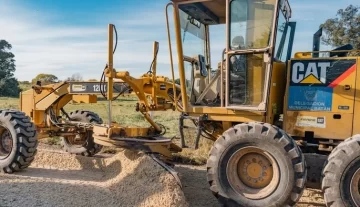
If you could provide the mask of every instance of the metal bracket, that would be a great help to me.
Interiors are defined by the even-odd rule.
[[[181,147],[184,148],[189,148],[186,144],[186,143],[183,130],[186,128],[195,128],[193,127],[186,126],[185,127],[184,122],[185,119],[196,120],[198,123],[197,127],[195,129],[197,130],[195,139],[194,148],[194,149],[198,149],[201,136],[201,132],[203,131],[203,121],[208,120],[208,114],[205,114],[201,116],[197,117],[193,117],[189,116],[186,114],[182,113],[180,116],[179,121],[179,127],[181,143]]]

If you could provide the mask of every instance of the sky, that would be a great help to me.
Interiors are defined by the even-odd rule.
[[[56,75],[59,79],[63,80],[75,73],[80,73],[85,80],[92,79],[99,79],[107,61],[107,27],[109,23],[115,24],[118,32],[118,47],[114,57],[114,65],[117,71],[129,71],[132,76],[137,77],[148,71],[153,57],[153,42],[157,41],[161,44],[158,56],[158,75],[171,76],[170,61],[166,29],[165,6],[170,0],[82,0],[0,0],[0,39],[6,39],[13,47],[11,51],[15,54],[16,66],[15,77],[21,81],[29,81],[40,73],[48,73]],[[329,18],[335,17],[337,10],[351,4],[360,5],[357,0],[289,0],[293,11],[292,21],[297,21],[297,28],[295,36],[293,51],[311,51],[313,34],[318,30],[320,24]],[[225,46],[221,43],[212,48],[213,60],[219,63],[221,51]],[[176,58],[174,63],[177,70]]]

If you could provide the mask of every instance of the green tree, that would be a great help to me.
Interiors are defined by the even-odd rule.
[[[14,97],[19,95],[20,90],[19,85],[17,80],[14,76],[14,73],[16,69],[14,55],[10,50],[12,49],[12,45],[5,40],[0,40],[0,96],[12,96]]]
[[[323,44],[330,45],[336,47],[342,46],[347,44],[351,44],[355,49],[360,49],[360,17],[359,6],[350,5],[345,9],[339,9],[335,18],[328,19],[325,23],[321,25],[325,34],[322,38]]]
[[[55,75],[50,74],[46,74],[40,73],[42,74],[38,74],[33,80],[32,78],[32,84],[36,84],[37,81],[41,81],[41,84],[44,85],[50,84],[54,83],[59,82],[58,76],[57,78]]]

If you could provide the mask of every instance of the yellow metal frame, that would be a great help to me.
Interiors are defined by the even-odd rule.
[[[180,20],[178,9],[179,11],[178,5],[182,4],[193,3],[189,1],[173,1],[173,3],[168,4],[166,7],[166,14],[167,22],[169,22],[168,18],[167,9],[169,5],[173,5],[174,9],[173,15],[174,15],[175,39],[176,39],[178,59],[181,90],[181,96],[183,103],[183,111],[190,114],[197,113],[195,112],[201,110],[205,113],[212,114],[216,113],[217,115],[222,114],[226,116],[229,114],[233,113],[234,110],[243,111],[251,111],[250,107],[248,110],[229,107],[214,107],[194,106],[190,105],[188,98],[186,93],[185,84],[184,60],[183,51],[182,47],[181,32]],[[252,115],[259,114],[257,110],[251,110],[253,111]],[[266,81],[270,83],[270,77],[271,76],[267,75]],[[240,117],[236,121],[242,122],[244,120]],[[276,17],[277,5],[274,12],[274,16]],[[169,45],[171,45],[170,35],[168,35],[169,39]],[[266,109],[259,113],[261,113],[262,116],[267,109]],[[170,29],[167,24],[168,30],[168,34]],[[271,73],[271,71],[268,67],[267,70]],[[227,50],[230,53],[228,46],[227,45]],[[228,8],[228,1],[226,4]],[[265,90],[264,94],[267,94]],[[273,44],[272,41],[270,46]],[[230,15],[226,15],[227,17]]]
[[[113,35],[114,25],[110,24],[108,26],[108,64],[104,71],[105,77],[108,79],[107,84],[107,99],[109,102],[109,120],[111,120],[111,105],[114,82],[115,79],[120,79],[129,85],[133,92],[138,98],[138,105],[136,110],[143,114],[144,118],[150,123],[151,127],[143,128],[135,127],[137,128],[123,127],[114,122],[109,122],[109,125],[97,125],[92,128],[95,143],[107,146],[117,147],[141,150],[146,152],[157,153],[161,154],[165,160],[170,160],[172,152],[178,152],[182,149],[170,141],[171,139],[162,138],[161,135],[163,129],[150,118],[149,111],[175,110],[177,106],[177,92],[181,89],[164,76],[157,76],[157,55],[159,44],[158,42],[154,42],[153,49],[154,60],[150,71],[139,78],[132,77],[128,71],[117,71],[113,66]],[[169,90],[172,90],[172,94],[170,94]]]
[[[197,2],[201,2],[202,1],[174,0],[172,2],[166,5],[166,17],[170,55],[171,70],[174,72],[173,66],[171,44],[169,20],[168,10],[169,6],[173,6],[174,29],[175,39],[177,47],[177,55],[181,89],[182,111],[193,117],[199,117],[205,114],[207,115],[207,120],[221,122],[224,131],[236,123],[254,121],[274,123],[275,119],[283,110],[283,102],[285,91],[285,87],[286,83],[284,81],[286,70],[285,63],[273,62],[266,67],[267,72],[264,78],[265,82],[264,91],[264,97],[267,97],[262,101],[268,103],[261,106],[263,110],[257,110],[253,107],[249,108],[242,107],[240,108],[236,107],[224,106],[223,101],[227,100],[227,94],[225,99],[221,94],[221,106],[218,107],[196,106],[189,104],[189,99],[186,93],[185,84],[184,60],[181,35],[181,29],[179,13],[179,5]],[[230,51],[228,43],[226,46],[225,54],[227,57],[238,52],[236,51]],[[278,5],[280,1],[276,1],[274,16],[274,22],[276,21],[276,17],[279,10]],[[272,36],[270,45],[267,49],[272,48],[275,44],[274,32],[272,32]],[[226,17],[228,20],[229,1],[226,1]],[[226,38],[228,38],[228,34],[229,28],[227,23],[226,32],[227,30]],[[221,93],[225,90],[222,83],[221,86]],[[227,71],[228,63],[227,61],[224,70]],[[275,23],[273,25],[272,31],[276,29]],[[221,72],[221,79],[225,78]],[[208,42],[207,43],[206,47],[209,47]],[[221,71],[223,70],[221,63]]]
[[[44,86],[39,86],[35,85],[32,89],[25,91],[20,94],[20,110],[30,117],[34,123],[39,133],[38,138],[48,137],[51,133],[56,134],[60,129],[51,122],[46,112],[51,108],[55,112],[56,116],[60,116],[60,110],[72,100],[76,102],[85,103],[96,103],[97,101],[96,95],[86,94],[70,94],[70,84],[66,82],[62,82],[60,83],[52,84]]]
[[[176,96],[177,92],[175,91],[180,91],[180,88],[176,86],[167,78],[163,76],[156,76],[156,70],[157,60],[156,55],[159,46],[159,42],[154,42],[153,51],[154,61],[151,73],[147,73],[143,75],[139,78],[132,77],[128,71],[116,71],[113,67],[113,31],[114,26],[111,24],[109,24],[108,29],[109,34],[108,51],[108,62],[107,67],[105,70],[105,75],[108,79],[108,89],[107,99],[112,101],[112,91],[114,79],[120,79],[129,85],[137,96],[139,100],[139,106],[137,110],[141,112],[144,116],[144,117],[156,130],[161,131],[162,129],[153,121],[148,113],[150,111],[155,111],[172,109],[175,110],[177,97]],[[169,88],[173,90],[174,97],[171,97],[168,93]],[[163,99],[165,102],[159,103],[158,99]],[[148,97],[150,97],[151,103],[149,102]]]
[[[183,4],[187,4],[197,2],[203,2],[198,0],[197,1],[193,1],[173,0],[173,3],[169,3],[166,7],[166,13],[167,23],[169,23],[167,10],[170,5],[173,5],[174,9],[173,13],[174,17],[175,38],[177,47],[178,63],[181,91],[181,96],[183,104],[183,111],[187,113],[194,113],[194,108],[202,107],[207,108],[203,106],[194,106],[190,105],[186,92],[185,85],[185,81],[184,60],[182,44],[181,35],[181,29],[179,13],[179,5]],[[264,79],[264,91],[263,95],[262,100],[258,107],[246,107],[242,106],[240,107],[226,106],[229,105],[225,103],[226,107],[210,107],[213,108],[225,108],[221,114],[226,114],[233,110],[246,111],[267,111],[268,99],[269,99],[268,92],[271,86],[270,85],[272,69],[272,60],[269,60],[270,63],[266,65],[266,73]],[[270,45],[264,49],[259,49],[258,52],[266,51],[273,48],[275,44],[275,34],[276,24],[274,23],[271,30],[271,35],[272,33]],[[228,60],[230,56],[240,51],[231,51],[228,44],[226,44],[226,60]],[[276,1],[274,8],[274,22],[275,22],[277,18],[276,17],[279,10],[278,5],[280,1]],[[226,17],[228,23],[229,13],[228,14],[229,7],[229,2],[231,1],[226,1]],[[169,41],[169,45],[171,45],[170,34],[170,29],[168,24],[167,24],[168,36]],[[228,103],[228,96],[227,98],[228,91],[225,91],[225,102]],[[226,38],[230,37],[229,36],[228,32],[229,30],[228,24],[227,22],[226,32],[227,30]],[[208,42],[206,42],[206,48],[209,48]],[[226,61],[226,66],[230,62]],[[172,54],[170,59],[172,61]],[[223,88],[221,92],[223,92]],[[171,48],[171,46],[168,47]],[[226,80],[227,83],[227,77]]]

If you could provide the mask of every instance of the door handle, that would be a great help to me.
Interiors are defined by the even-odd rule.
[[[351,86],[349,85],[345,85],[344,88],[344,90],[350,90],[351,88]]]

